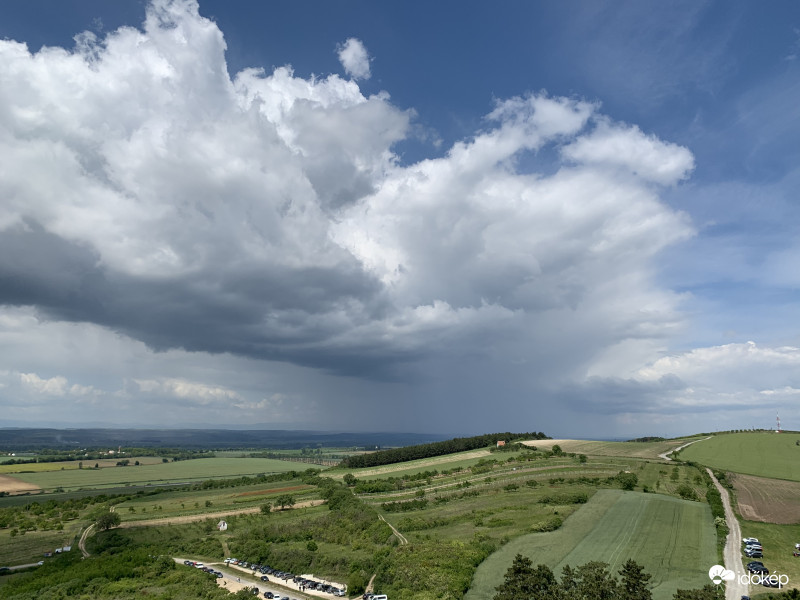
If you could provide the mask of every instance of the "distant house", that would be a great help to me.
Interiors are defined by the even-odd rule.
[[[503,440],[498,440],[497,442],[497,446],[498,448],[502,447],[506,445],[506,442]]]
[[[221,520],[217,525],[217,529],[220,531],[226,531],[228,527],[228,525],[226,521],[225,520]]]
[[[68,552],[71,551],[71,546],[63,546],[65,547],[57,548],[56,548],[54,552],[57,554],[64,552]]]

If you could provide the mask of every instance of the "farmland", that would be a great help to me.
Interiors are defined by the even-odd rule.
[[[281,473],[315,466],[271,459],[251,458],[205,458],[199,459],[165,463],[97,469],[75,469],[16,474],[17,478],[46,490],[92,488],[108,488],[129,485],[157,485],[161,484],[191,482],[216,478],[226,478],[265,473]]]
[[[676,589],[700,587],[708,581],[707,565],[716,562],[716,537],[708,505],[658,495],[616,490],[601,490],[557,531],[525,535],[510,542],[483,562],[477,571],[466,600],[479,600],[492,597],[495,587],[502,582],[503,575],[517,552],[530,557],[534,564],[546,564],[557,573],[566,565],[577,566],[592,560],[606,561],[614,572],[629,558],[635,558],[652,576],[654,600],[671,598]]]
[[[587,442],[578,455],[537,440],[537,449],[487,448],[371,468],[322,470],[318,478],[312,465],[261,458],[244,458],[238,451],[219,453],[216,457],[135,466],[54,470],[14,474],[44,488],[72,490],[59,496],[105,490],[118,496],[98,498],[98,507],[110,506],[122,518],[122,527],[96,536],[97,551],[119,544],[145,548],[147,552],[189,556],[209,562],[231,555],[346,582],[355,593],[374,576],[377,589],[397,598],[460,598],[474,584],[470,597],[485,597],[483,588],[496,586],[518,547],[536,563],[548,564],[558,572],[567,562],[574,566],[598,559],[611,563],[612,570],[632,556],[652,574],[656,600],[669,598],[675,589],[702,586],[709,561],[717,562],[716,535],[705,496],[706,481],[696,466],[651,459],[664,450],[664,442],[633,443]],[[27,553],[50,549],[52,531],[25,530]],[[66,530],[91,521],[98,508],[92,505],[64,524]],[[300,510],[261,511],[266,502],[276,508],[280,496],[290,496]],[[330,497],[335,489],[336,507],[308,505]],[[246,480],[240,476],[279,472],[284,475]],[[214,527],[223,514],[229,530],[219,532]],[[11,497],[7,509],[28,509]],[[625,477],[632,478],[631,488],[640,492],[623,492]],[[159,484],[195,482],[175,490]],[[7,530],[0,530],[0,543],[12,543]],[[21,530],[25,517],[18,512],[14,526]],[[685,442],[672,440],[666,450]],[[214,478],[227,481],[195,483]],[[678,500],[678,494],[695,501]],[[379,516],[396,529],[396,535]]]
[[[771,479],[748,475],[734,474],[732,478],[739,511],[743,519],[781,524],[787,524],[800,523],[800,482]]]
[[[36,463],[0,464],[0,474],[29,473],[36,473],[53,471],[72,470],[97,465],[97,468],[114,468],[121,458],[104,458],[106,459],[88,460],[84,463],[80,461],[34,462]],[[132,465],[137,461],[142,465],[146,465],[161,464],[163,460],[159,457],[150,456],[140,457],[126,457]]]
[[[743,433],[720,434],[702,442],[691,445],[680,452],[681,460],[697,462],[713,468],[763,477],[800,481],[800,445],[796,444],[800,435],[787,432],[780,434],[769,432],[741,432]]]
[[[623,442],[565,439],[537,440],[524,443],[539,449],[548,450],[558,444],[564,452],[600,456],[626,457],[659,460],[659,454],[669,452],[682,445],[693,441],[703,439],[702,437],[689,437],[685,438],[647,442]]]

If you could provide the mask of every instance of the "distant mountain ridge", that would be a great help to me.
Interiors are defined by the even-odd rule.
[[[318,446],[335,447],[362,447],[372,449],[422,444],[449,439],[452,435],[436,434],[369,432],[363,433],[290,430],[166,429],[121,429],[99,428],[73,429],[38,428],[0,428],[0,449],[7,452],[33,450],[43,448],[88,448],[125,446],[144,447],[162,447],[196,449],[233,449],[256,448],[293,449]]]

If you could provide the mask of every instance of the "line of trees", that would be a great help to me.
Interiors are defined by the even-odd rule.
[[[576,568],[566,566],[562,571],[561,580],[557,579],[550,568],[543,564],[534,567],[530,559],[518,554],[505,574],[503,584],[497,587],[493,600],[583,600],[591,599],[612,600],[652,600],[652,594],[649,588],[649,582],[652,576],[644,571],[644,568],[631,559],[624,564],[618,573],[619,577],[608,571],[608,564],[592,561]],[[693,590],[679,590],[673,595],[674,600],[724,600],[724,586],[715,586],[708,584],[702,588]]]
[[[341,466],[348,468],[355,468],[372,467],[456,453],[495,445],[498,440],[509,442],[513,440],[526,439],[550,439],[542,432],[526,433],[517,433],[503,432],[463,438],[455,438],[450,440],[377,451],[375,453],[351,456],[341,462]]]

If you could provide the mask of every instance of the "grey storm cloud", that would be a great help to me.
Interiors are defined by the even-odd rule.
[[[33,55],[23,43],[0,40],[0,305],[32,308],[41,320],[86,323],[117,332],[163,353],[172,349],[287,363],[367,380],[431,381],[445,373],[458,383],[460,370],[482,370],[488,382],[503,379],[503,389],[552,389],[560,383],[583,379],[599,363],[638,368],[681,323],[680,296],[657,285],[652,259],[663,249],[694,234],[688,217],[663,203],[658,194],[689,176],[695,163],[690,151],[599,114],[598,104],[540,93],[498,100],[481,130],[437,158],[404,165],[392,149],[412,131],[414,113],[391,104],[388,93],[365,96],[356,82],[336,75],[302,80],[287,65],[268,73],[256,68],[228,73],[223,33],[190,0],[158,0],[149,5],[142,29],[122,28],[101,38],[82,33],[71,50],[45,47]],[[138,388],[186,396],[193,390],[259,407],[213,382],[203,389],[183,380],[143,379]],[[557,170],[520,169],[517,158],[544,150],[561,161]],[[603,385],[606,395],[630,396],[623,385]],[[45,387],[51,378],[30,376],[30,387]]]

